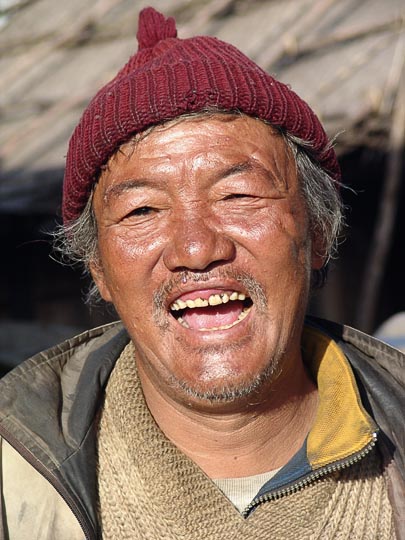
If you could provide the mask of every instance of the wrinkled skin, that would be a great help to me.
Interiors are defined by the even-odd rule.
[[[135,145],[127,144],[110,160],[108,168],[103,172],[94,194],[94,209],[98,225],[100,263],[92,263],[92,274],[104,299],[113,303],[135,344],[138,366],[144,384],[174,401],[198,409],[212,404],[206,397],[219,398],[216,408],[246,406],[246,400],[262,401],[274,379],[293,377],[302,367],[300,340],[308,296],[311,270],[322,267],[320,240],[311,237],[305,205],[298,185],[295,166],[281,136],[260,121],[246,117],[226,117],[219,115],[202,119],[189,119],[156,128]],[[169,312],[169,305],[184,292],[207,289],[234,290],[252,295],[253,305],[247,317],[229,329],[201,331],[183,327]]]

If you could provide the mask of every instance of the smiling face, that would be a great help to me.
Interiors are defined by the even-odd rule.
[[[267,387],[275,373],[291,372],[300,360],[300,339],[308,295],[311,269],[323,266],[310,235],[306,207],[298,185],[294,163],[281,136],[260,121],[251,118],[217,115],[204,118],[191,118],[156,128],[133,146],[128,144],[110,160],[108,169],[103,172],[94,194],[94,209],[98,226],[100,263],[92,265],[92,273],[104,299],[113,303],[134,342],[140,376],[161,393],[183,403],[200,404],[207,400],[235,401]]]

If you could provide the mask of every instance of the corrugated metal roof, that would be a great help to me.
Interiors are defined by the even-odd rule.
[[[147,5],[153,5],[167,15],[175,15],[180,37],[202,34],[211,34],[234,44],[282,81],[287,82],[319,113],[331,137],[343,130],[338,147],[340,153],[353,144],[381,144],[381,134],[389,128],[391,113],[405,54],[404,9],[403,0],[244,0],[71,0],[31,0],[9,13],[7,22],[0,32],[0,210],[21,211],[25,209],[43,211],[56,202],[45,197],[32,197],[33,190],[42,194],[60,185],[68,139],[85,105],[99,87],[110,79],[136,49],[136,32],[138,12]]]

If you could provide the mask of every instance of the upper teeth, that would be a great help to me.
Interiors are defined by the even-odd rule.
[[[225,293],[217,294],[210,295],[208,299],[197,298],[193,300],[189,300],[184,301],[179,299],[174,302],[169,306],[171,310],[175,311],[187,308],[196,308],[200,307],[213,306],[225,303],[232,301],[238,300],[242,301],[246,299],[246,295],[235,291],[230,294]]]

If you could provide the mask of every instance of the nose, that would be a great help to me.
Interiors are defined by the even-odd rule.
[[[172,271],[188,270],[199,271],[207,270],[213,265],[231,261],[235,256],[235,245],[229,237],[209,224],[209,220],[199,217],[184,217],[184,218],[177,221],[171,229],[170,240],[167,245],[164,252],[163,257],[164,262],[167,268]]]

